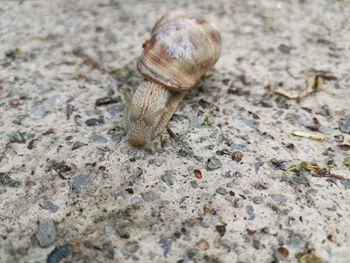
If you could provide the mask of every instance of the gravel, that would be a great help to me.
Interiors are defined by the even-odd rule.
[[[44,222],[40,223],[39,226],[38,230],[35,236],[39,244],[39,246],[44,248],[49,246],[53,244],[56,238],[56,233],[54,224],[52,220],[50,219],[49,219]]]
[[[206,163],[207,169],[210,171],[216,170],[222,167],[222,162],[217,158],[213,157],[213,158],[208,159]]]
[[[93,180],[91,175],[87,174],[81,174],[83,175],[79,175],[72,178],[69,182],[71,189],[76,192],[80,192],[85,189],[86,189],[92,184]]]
[[[339,129],[343,132],[349,134],[350,134],[350,115],[345,116],[347,117],[342,118],[339,122]]]

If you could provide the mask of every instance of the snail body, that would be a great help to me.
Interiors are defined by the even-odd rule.
[[[131,145],[150,146],[153,139],[163,132],[181,100],[188,92],[210,68],[214,66],[220,55],[221,49],[221,38],[219,32],[202,17],[192,15],[181,12],[171,12],[162,16],[156,23],[151,32],[151,37],[143,45],[143,54],[139,59],[137,65],[138,70],[145,76],[146,80],[142,82],[135,92],[133,98],[124,92],[124,99],[126,103],[126,124],[128,141]]]

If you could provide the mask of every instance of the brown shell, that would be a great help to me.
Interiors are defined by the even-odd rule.
[[[198,80],[215,64],[219,57],[221,52],[221,37],[218,31],[203,18],[177,11],[164,14],[156,23],[152,30],[150,39],[145,42],[143,46],[143,53],[137,64],[138,70],[148,78],[164,85],[175,91],[188,90],[195,85]]]

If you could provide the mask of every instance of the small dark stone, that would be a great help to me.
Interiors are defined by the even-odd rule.
[[[124,190],[130,194],[134,194],[134,192],[132,188],[128,188]]]
[[[284,44],[280,44],[278,48],[280,52],[287,54],[289,54],[292,48],[291,47]]]
[[[71,255],[72,249],[71,244],[69,243],[63,244],[65,245],[55,247],[54,250],[51,251],[47,258],[47,263],[59,263],[63,260],[61,259],[67,258]]]
[[[140,246],[138,242],[135,240],[129,240],[131,241],[127,241],[127,243],[125,245],[125,249],[128,253],[132,254],[136,252],[138,249],[139,251]]]
[[[350,135],[350,115],[345,116],[347,117],[342,118],[339,122],[339,127],[341,131]]]
[[[194,189],[198,188],[198,184],[197,181],[192,180],[190,183],[193,189],[194,187]]]
[[[141,193],[141,197],[142,197],[144,201],[149,202],[155,200],[156,196],[156,194],[152,191],[149,191]]]
[[[107,143],[108,141],[108,139],[107,138],[102,136],[97,133],[93,133],[89,138],[89,142],[92,143]]]
[[[277,169],[284,170],[288,168],[286,163],[287,162],[282,160],[278,160],[274,158],[270,160],[270,162],[273,166],[277,168]]]
[[[112,116],[114,117],[118,115],[117,114],[121,113],[124,109],[125,107],[122,105],[115,105],[107,107],[106,111]]]
[[[223,187],[219,187],[216,189],[216,193],[223,195],[226,195],[227,194],[227,190]]]
[[[157,242],[161,245],[160,246],[163,250],[163,254],[166,258],[169,253],[170,253],[172,244],[172,240],[166,237],[162,236],[161,235],[159,242]]]
[[[54,213],[58,211],[59,210],[59,206],[56,205],[52,202],[49,200],[45,199],[38,205],[43,209],[48,210]]]
[[[207,169],[211,171],[214,170],[218,169],[222,167],[222,162],[218,159],[214,157],[209,159],[208,159],[206,163],[207,167]]]
[[[261,230],[262,232],[262,233],[274,236],[278,235],[277,234],[277,232],[275,228],[271,227],[265,227]]]
[[[343,185],[350,187],[350,179],[342,179],[341,182]]]
[[[112,142],[117,143],[122,142],[120,141],[124,138],[126,134],[123,132],[115,132],[111,133],[111,136]]]
[[[11,187],[18,187],[20,184],[20,182],[13,179],[8,175],[4,173],[0,173],[0,184],[3,185]]]
[[[104,118],[105,117],[101,116],[97,118],[91,118],[85,121],[85,124],[88,126],[99,126],[104,124],[105,123]]]
[[[288,198],[284,195],[280,194],[272,194],[271,197],[274,201],[280,204],[282,204],[286,202],[287,202]]]
[[[238,177],[242,177],[242,174],[240,172],[236,171],[237,172],[228,171],[224,173],[223,176],[223,177],[227,179],[229,178]]]
[[[69,184],[71,188],[74,192],[80,192],[85,189],[89,187],[93,180],[91,175],[87,174],[82,174],[84,175],[79,175],[72,178],[69,182]]]
[[[17,56],[17,54],[16,50],[7,50],[7,52],[6,50],[4,54],[5,56],[5,57],[10,59],[15,60]]]
[[[59,174],[62,174],[70,172],[72,169],[71,167],[67,165],[64,161],[57,161],[53,160],[52,162],[51,160],[51,165],[54,171],[55,171]]]
[[[256,239],[253,239],[253,247],[258,250],[260,249],[261,245],[260,241]]]
[[[231,151],[227,149],[224,149],[216,151],[216,154],[221,155],[230,155],[231,153]]]
[[[47,247],[51,245],[55,241],[56,237],[56,233],[54,224],[52,220],[50,218],[47,222],[41,223],[40,223],[38,231],[35,236],[38,242],[40,247]]]
[[[79,148],[88,145],[79,141],[77,141],[75,142],[74,143],[72,147],[72,151],[73,151]]]
[[[219,234],[221,237],[225,235],[226,229],[226,225],[217,225],[216,224],[215,229]]]
[[[261,161],[257,161],[255,164],[255,171],[257,175],[260,169],[264,164],[265,163]]]
[[[175,232],[174,235],[176,239],[177,237],[177,239],[181,237],[181,233],[179,232]]]
[[[300,249],[304,248],[304,240],[302,236],[298,234],[293,234],[290,238],[288,243],[288,247],[289,246],[296,249]]]
[[[172,170],[167,170],[164,172],[166,173],[161,176],[161,180],[167,184],[168,186],[172,186],[173,184],[173,175],[174,171]]]
[[[26,138],[25,140],[24,135],[23,133],[18,131],[15,131],[9,134],[9,139],[11,143],[17,143],[22,144],[26,143]]]
[[[194,153],[192,148],[188,146],[184,146],[179,150],[178,150],[177,154],[182,157],[193,156]]]
[[[260,196],[255,196],[255,198],[254,196],[252,200],[254,204],[261,204],[263,202],[263,198]]]
[[[246,212],[248,215],[248,220],[253,220],[255,217],[255,215],[253,206],[249,205],[247,205],[246,208]]]
[[[104,97],[100,98],[95,101],[95,106],[98,107],[104,105],[106,105],[119,102],[121,101],[121,97],[119,96],[116,98],[108,96],[109,97]]]

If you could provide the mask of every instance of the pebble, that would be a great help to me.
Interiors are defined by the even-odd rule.
[[[12,123],[16,125],[22,125],[22,121],[28,116],[26,115],[16,115],[18,116],[14,116],[13,120],[12,118]]]
[[[339,129],[343,132],[349,134],[350,134],[350,115],[345,116],[347,117],[342,118],[339,122]]]
[[[350,186],[350,179],[343,179],[342,178],[341,183],[346,186]]]
[[[39,228],[35,236],[38,242],[40,247],[47,247],[51,245],[55,241],[56,237],[56,233],[54,224],[52,220],[50,219],[45,222],[39,224]]]
[[[250,119],[241,116],[233,118],[233,121],[231,125],[239,129],[240,128],[249,127],[253,129],[258,129],[260,124],[258,123],[260,122]]]
[[[223,195],[226,195],[227,194],[227,190],[223,187],[219,187],[216,189],[216,193]]]
[[[278,49],[280,52],[285,54],[289,54],[292,48],[289,46],[284,44],[280,44],[278,47]]]
[[[257,175],[260,169],[264,164],[264,162],[260,161],[258,161],[254,164],[255,168],[255,172]]]
[[[157,242],[161,245],[160,246],[163,250],[163,254],[165,257],[170,253],[172,244],[172,240],[166,237],[162,236],[161,235],[159,242]]]
[[[290,238],[288,242],[288,246],[289,246],[296,249],[303,249],[304,247],[304,240],[302,236],[298,234],[293,234]]]
[[[132,156],[135,160],[139,159],[143,159],[145,155],[144,151],[139,151],[141,150],[137,147],[130,147],[127,152],[127,153],[131,158]]]
[[[113,132],[111,135],[112,142],[117,143],[121,142],[123,138],[124,138],[126,134],[123,132]]]
[[[319,128],[319,132],[327,135],[332,135],[334,132],[335,131],[331,128],[325,126],[322,126]]]
[[[149,160],[149,164],[153,164],[157,166],[158,167],[162,166],[164,164],[165,160],[163,157],[157,157],[153,159],[151,159]]]
[[[85,121],[85,124],[88,126],[99,126],[104,124],[105,123],[104,118],[103,116],[99,116],[98,118],[91,118]]]
[[[277,230],[275,228],[271,227],[266,227],[262,229],[262,231],[264,234],[273,235],[271,236],[276,236],[277,234]]]
[[[79,141],[76,141],[72,146],[72,151],[76,150],[77,149],[86,145],[86,144]]]
[[[156,194],[152,191],[149,191],[141,193],[141,197],[142,197],[144,201],[149,202],[155,200],[156,196]]]
[[[131,223],[127,215],[125,215],[123,211],[119,211],[117,214],[117,220],[114,227],[115,227],[116,232],[120,238],[126,239],[130,237],[129,230]]]
[[[85,189],[89,187],[93,180],[91,175],[87,174],[82,174],[84,175],[79,175],[72,178],[69,182],[69,184],[71,188],[74,192],[80,192]]]
[[[194,189],[198,188],[198,184],[197,181],[192,180],[190,183],[193,189],[194,187]]]
[[[138,242],[135,240],[131,240],[126,243],[124,248],[128,253],[132,254],[139,250],[140,246]]]
[[[18,187],[20,184],[20,182],[11,178],[10,176],[4,173],[0,173],[0,184],[3,185],[11,187]]]
[[[6,50],[4,54],[5,56],[5,57],[10,59],[15,60],[17,56],[17,54],[15,50],[7,50],[7,52]]]
[[[226,232],[226,225],[217,225],[216,224],[215,229],[219,234],[222,238],[225,234]]]
[[[286,203],[288,199],[289,198],[284,195],[280,194],[272,194],[271,197],[274,201],[280,204]]]
[[[70,243],[63,244],[65,245],[55,247],[54,250],[51,251],[47,258],[47,259],[46,263],[58,263],[62,262],[62,259],[67,258],[71,255],[72,251],[72,248]]]
[[[279,111],[275,111],[271,116],[271,118],[275,119],[276,120],[280,118],[284,113],[284,111],[282,110],[277,110]]]
[[[241,173],[237,171],[236,172],[230,171],[228,171],[224,173],[223,177],[227,179],[229,178],[238,177],[242,177],[242,174]]]
[[[96,133],[93,133],[89,138],[89,143],[107,143],[108,141],[108,139],[107,138],[100,135]]]
[[[34,108],[33,109],[31,113],[32,117],[39,119],[41,119],[46,115],[46,111],[44,107],[42,106],[38,106]]]
[[[168,186],[172,186],[173,184],[173,175],[174,171],[172,170],[167,170],[164,172],[166,173],[161,176],[161,180],[167,184]]]
[[[253,239],[253,247],[258,250],[259,250],[261,246],[261,242],[257,239]]]
[[[24,138],[24,134],[22,132],[18,131],[15,131],[9,134],[9,139],[11,143],[17,143],[22,144],[26,143],[26,139]]]
[[[201,127],[201,126],[204,121],[205,117],[203,116],[196,116],[191,118],[190,119],[191,128],[192,127],[198,128]]]
[[[263,198],[260,196],[255,196],[255,198],[254,196],[252,200],[254,204],[258,204],[258,205],[262,203],[263,202]]]
[[[255,217],[254,209],[253,206],[249,205],[247,205],[245,209],[246,209],[246,213],[248,214],[248,220],[253,220]]]
[[[229,250],[235,249],[237,247],[237,243],[235,242],[230,239],[222,239],[221,242],[222,246]]]
[[[59,210],[59,206],[55,205],[54,203],[49,200],[45,199],[43,199],[39,205],[42,209],[48,210],[53,213],[57,212]]]
[[[120,105],[115,105],[117,106],[111,106],[106,109],[106,110],[110,115],[114,117],[118,115],[117,114],[121,113],[124,109],[124,107]]]
[[[208,159],[206,163],[207,167],[208,170],[212,171],[218,169],[222,167],[222,162],[218,159],[214,157],[209,159]]]

